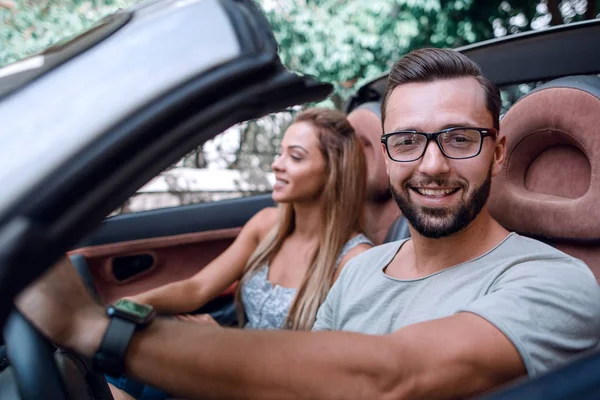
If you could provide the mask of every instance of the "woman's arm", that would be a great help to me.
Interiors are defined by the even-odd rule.
[[[171,283],[127,298],[137,302],[152,305],[158,313],[185,313],[194,311],[221,293],[242,276],[244,267],[261,240],[277,221],[277,208],[268,208],[260,211],[247,223],[233,243],[220,255],[204,268],[193,276],[184,280]]]

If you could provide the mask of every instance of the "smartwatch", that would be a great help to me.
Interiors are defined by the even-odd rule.
[[[125,356],[127,350],[134,333],[138,330],[142,329],[148,325],[153,319],[156,314],[152,306],[137,303],[124,299],[120,299],[117,303],[107,306],[106,313],[110,319],[109,324],[98,350],[94,356],[94,366],[95,368],[112,376],[118,377],[123,373]]]

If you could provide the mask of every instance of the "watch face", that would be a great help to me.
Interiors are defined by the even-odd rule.
[[[154,310],[151,306],[143,304],[136,303],[125,299],[122,299],[112,306],[114,313],[122,317],[137,323],[142,324],[150,320],[154,315]]]

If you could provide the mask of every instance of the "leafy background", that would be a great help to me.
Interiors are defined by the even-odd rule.
[[[600,12],[598,0],[295,0],[258,0],[271,24],[280,48],[280,58],[289,69],[335,84],[335,92],[325,105],[342,109],[346,98],[363,83],[387,71],[398,58],[412,49],[429,46],[451,48],[525,31],[596,18]],[[269,191],[268,174],[282,135],[297,109],[237,125],[182,159],[175,167],[160,175],[166,189],[157,189],[164,198],[165,193],[172,197],[168,201],[144,202],[140,200],[151,195],[148,188],[121,208],[119,212],[204,201]],[[15,61],[83,31],[101,18],[119,9],[134,6],[140,0],[0,0],[0,67]],[[232,178],[235,187],[209,192],[201,185],[192,183],[206,178],[192,178],[186,171],[206,169],[240,170],[240,176]],[[507,106],[531,87],[523,84],[503,91]]]
[[[366,80],[385,72],[401,55],[413,49],[426,46],[443,47],[456,47],[514,33],[597,17],[600,10],[597,0],[508,0],[504,1],[444,0],[259,0],[280,45],[280,54],[283,61],[289,68],[336,84],[336,93],[332,99],[338,109],[351,91]],[[140,0],[0,0],[0,67],[85,30],[102,17],[118,9],[132,6]]]

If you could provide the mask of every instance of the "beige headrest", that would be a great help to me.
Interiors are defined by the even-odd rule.
[[[490,212],[503,225],[509,229],[534,237],[577,242],[600,243],[600,78],[589,76],[560,78],[547,83],[528,94],[513,105],[501,121],[500,134],[507,137],[507,154],[501,173],[494,178],[489,203]]]

